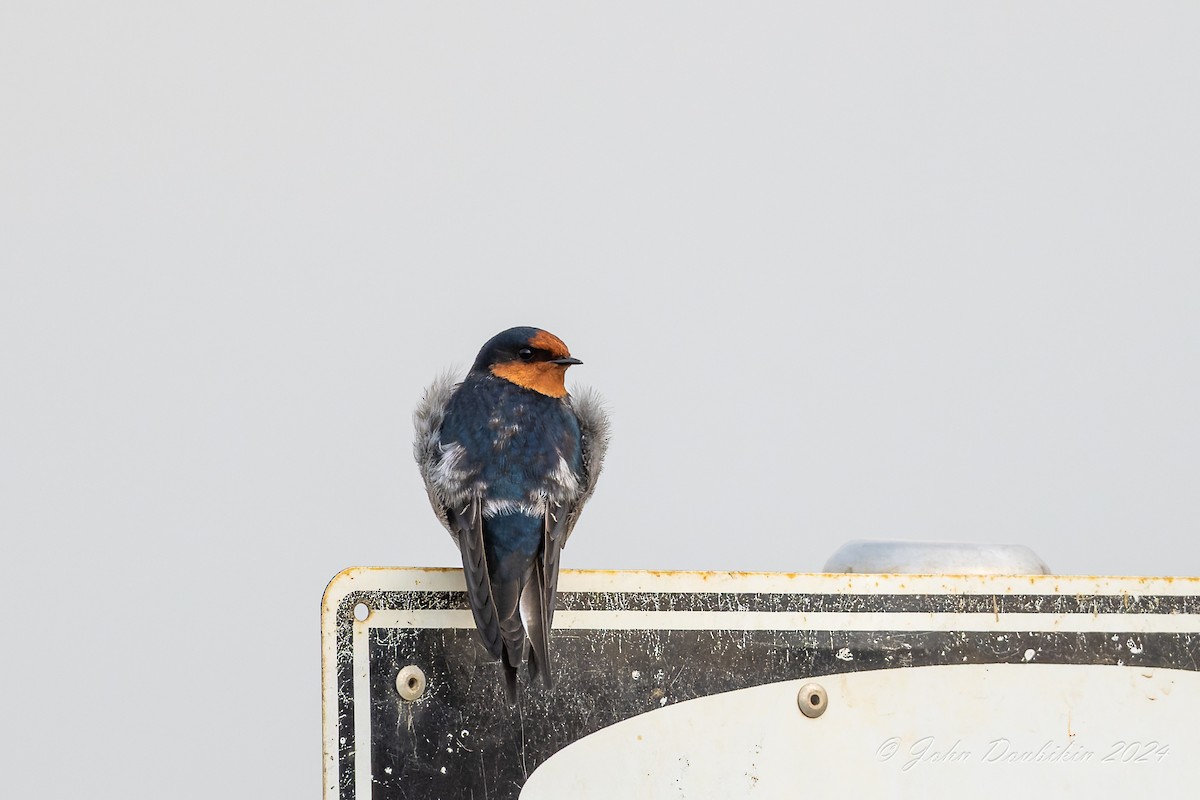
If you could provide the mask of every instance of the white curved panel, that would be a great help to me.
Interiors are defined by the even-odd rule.
[[[1167,797],[1193,791],[1200,768],[1200,751],[1194,731],[1200,712],[1200,673],[1177,670],[1108,666],[1007,664],[947,666],[871,671],[816,678],[829,694],[828,711],[813,720],[801,715],[796,700],[802,680],[772,684],[691,700],[638,716],[591,734],[555,754],[531,775],[521,795],[522,800],[625,800],[670,798],[979,797],[1117,797],[1122,792],[1165,792]]]

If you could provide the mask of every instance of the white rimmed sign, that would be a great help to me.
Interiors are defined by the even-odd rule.
[[[1200,751],[1191,732],[1200,707],[1200,580],[1062,577],[563,572],[552,641],[557,682],[553,690],[524,685],[516,707],[506,701],[499,669],[478,643],[459,570],[365,569],[346,570],[331,582],[322,607],[326,798],[517,798],[887,796],[1042,794],[1104,796],[1123,788],[1167,794],[1188,792]],[[814,716],[800,713],[800,686],[819,686],[827,706]]]

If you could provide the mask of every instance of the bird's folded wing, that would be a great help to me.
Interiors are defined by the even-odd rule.
[[[493,598],[483,538],[483,525],[482,502],[477,496],[469,502],[464,509],[448,508],[447,514],[451,530],[458,542],[463,559],[464,574],[470,606],[484,644],[493,657],[499,658],[505,650],[496,605]]]

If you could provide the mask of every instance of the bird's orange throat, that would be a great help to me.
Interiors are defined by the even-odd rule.
[[[561,398],[567,395],[565,380],[566,366],[545,362],[511,362],[491,366],[490,370],[494,375],[517,385],[554,398]]]

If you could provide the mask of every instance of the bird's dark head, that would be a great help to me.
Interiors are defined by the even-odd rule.
[[[563,340],[546,331],[531,327],[515,327],[497,334],[482,347],[472,368],[472,372],[486,372],[515,384],[551,397],[560,398],[567,395],[564,380],[568,366],[583,363],[572,357]]]

